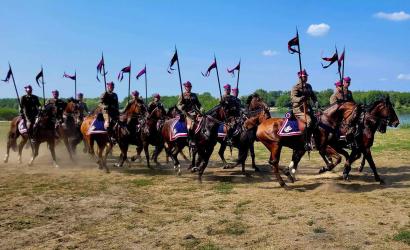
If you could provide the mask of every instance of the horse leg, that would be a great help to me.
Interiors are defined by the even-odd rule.
[[[9,132],[8,136],[7,145],[6,154],[4,159],[4,163],[7,163],[9,158],[10,148],[14,147],[13,148],[14,152],[16,148],[16,141],[17,139],[14,133],[10,132]]]
[[[18,151],[18,163],[21,164],[22,162],[22,151],[28,140],[29,140],[28,135],[22,135],[22,139],[19,144]]]
[[[28,165],[31,166],[33,165],[34,160],[38,155],[38,154],[40,143],[36,142],[34,144],[33,142],[34,149],[32,153],[32,156],[30,160],[29,161]],[[24,147],[24,145],[21,146]]]
[[[296,173],[298,165],[301,159],[305,153],[307,151],[301,150],[293,150],[292,157],[292,159],[288,167],[284,169],[284,173],[292,183],[296,180]]]
[[[153,160],[156,165],[160,165],[160,163],[158,161],[158,157],[160,153],[161,153],[164,148],[164,144],[160,143],[162,144],[157,145],[155,148],[155,149],[152,159],[153,157]]]
[[[359,168],[359,172],[362,172],[364,168],[366,160],[364,155],[363,157]]]
[[[142,147],[144,146],[137,146],[136,151],[137,151],[136,155],[135,155],[131,157],[131,161],[135,161],[137,160],[141,161],[141,153],[144,148]]]
[[[254,143],[253,141],[249,146],[250,155],[251,155],[252,164],[252,168],[255,169],[255,172],[260,172],[260,169],[256,166],[255,159]]]
[[[49,150],[50,150],[53,161],[53,166],[57,168],[59,168],[59,165],[57,163],[55,151],[55,141],[56,140],[52,139],[48,142]]]
[[[151,168],[150,163],[149,148],[149,144],[148,142],[144,142],[144,143],[143,147],[146,158],[148,168],[152,169]]]
[[[63,141],[66,148],[69,154],[70,159],[73,163],[74,161],[73,154],[73,150],[69,142],[68,138],[65,133],[63,133],[64,135]]]
[[[189,160],[182,150],[181,149],[180,153],[183,158],[185,161],[189,161]]]
[[[220,143],[220,147],[218,153],[218,154],[220,157],[223,163],[224,167],[224,168],[228,168],[229,167],[227,162],[224,156],[224,153],[226,149],[226,143],[225,141],[221,141]]]
[[[209,152],[203,152],[203,154],[200,154],[201,161],[198,162],[202,162],[201,166],[199,168],[198,175],[198,179],[202,184],[202,178],[204,171],[208,164],[212,151],[211,149]]]
[[[123,167],[123,165],[127,158],[128,148],[128,142],[119,142],[119,145],[121,153],[119,157],[118,162],[115,164],[113,164],[117,167]],[[108,149],[107,147],[106,149]]]
[[[366,148],[365,154],[364,156],[368,163],[374,174],[374,177],[376,181],[380,182],[380,184],[385,184],[384,180],[380,178],[380,177],[377,171],[376,166],[373,159],[370,149],[371,148]]]
[[[99,151],[101,152],[100,154],[102,161],[102,168],[104,168],[106,173],[109,173],[110,171],[107,164],[107,158],[110,153],[111,152],[114,145],[110,143],[109,142],[108,147],[106,144],[101,147]],[[104,147],[106,151],[105,152],[104,157],[102,157],[102,153],[104,149]]]
[[[281,187],[287,188],[287,186],[280,175],[279,170],[279,160],[280,162],[281,147],[283,146],[273,143],[270,145],[271,159],[269,163],[273,166],[273,172],[276,177],[277,180]]]

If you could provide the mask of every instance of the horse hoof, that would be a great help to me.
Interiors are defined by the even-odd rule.
[[[327,171],[328,170],[324,167],[322,167],[319,171],[318,173],[321,174]]]
[[[349,181],[349,175],[347,174],[343,174],[343,180],[345,181]]]
[[[119,168],[122,167],[119,163],[115,163],[114,166]]]
[[[384,180],[382,179],[379,180],[380,185],[385,185],[386,184]]]
[[[192,173],[197,172],[199,170],[198,167],[193,167],[191,170]]]
[[[57,164],[54,165],[55,168],[59,168],[59,165]]]
[[[4,159],[4,163],[7,163],[8,161],[9,155],[6,154],[5,158]]]
[[[255,166],[251,168],[254,168],[255,172],[261,172],[261,171],[258,167]]]

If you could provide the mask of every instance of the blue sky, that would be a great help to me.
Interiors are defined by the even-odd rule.
[[[72,80],[62,78],[64,71],[70,74],[77,70],[79,90],[91,97],[99,96],[105,87],[96,81],[96,66],[104,50],[108,79],[116,81],[116,91],[121,99],[127,95],[127,80],[119,83],[116,78],[119,70],[132,61],[132,88],[144,93],[144,81],[134,79],[138,71],[147,63],[149,94],[159,92],[164,95],[179,94],[179,83],[177,74],[169,75],[166,70],[176,43],[179,52],[183,81],[190,80],[193,84],[193,92],[211,92],[214,96],[219,95],[214,71],[208,79],[200,74],[211,64],[214,52],[218,60],[221,82],[234,84],[236,80],[226,73],[226,68],[235,66],[241,57],[242,63],[240,82],[240,94],[248,94],[259,87],[268,90],[289,90],[295,82],[298,68],[297,56],[287,53],[287,41],[295,35],[295,26],[299,27],[302,51],[302,61],[310,76],[310,82],[316,90],[332,88],[337,77],[336,66],[325,70],[321,68],[321,54],[328,56],[333,54],[335,44],[341,49],[346,46],[346,74],[352,76],[352,90],[367,90],[372,89],[410,91],[410,1],[332,1],[243,1],[233,0],[219,1],[215,0],[203,1],[99,1],[95,0],[83,1],[42,0],[36,1],[9,1],[1,0],[2,12],[0,16],[0,77],[4,80],[10,60],[20,93],[26,83],[35,84],[35,76],[43,64],[46,84],[46,95],[49,96],[52,89],[59,89],[62,96],[67,97],[73,95],[74,89]],[[2,82],[0,97],[14,97],[12,86]],[[40,96],[41,90],[35,86],[34,91]],[[310,35],[307,31],[311,25],[315,25]]]

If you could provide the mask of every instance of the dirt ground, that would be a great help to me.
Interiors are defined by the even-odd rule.
[[[383,135],[377,134],[374,156],[379,172],[386,182],[383,186],[375,182],[367,165],[363,173],[359,173],[355,163],[349,183],[341,179],[342,166],[338,166],[333,172],[319,175],[318,170],[323,164],[316,152],[304,157],[299,168],[298,182],[288,184],[292,188],[289,192],[279,187],[267,163],[268,151],[257,142],[257,163],[265,171],[257,175],[248,165],[247,171],[253,175],[249,178],[241,175],[240,169],[223,170],[215,152],[201,184],[197,182],[195,174],[184,171],[181,176],[176,176],[170,166],[162,159],[163,165],[151,171],[142,163],[134,163],[129,167],[118,169],[113,167],[114,159],[110,160],[112,172],[107,174],[97,169],[96,164],[80,151],[76,157],[78,163],[71,163],[63,147],[58,148],[60,168],[52,167],[50,155],[45,146],[41,146],[41,155],[32,168],[26,165],[30,151],[26,148],[23,165],[17,164],[16,153],[12,153],[8,164],[0,163],[0,249],[70,249],[74,248],[89,249],[231,249],[394,249],[410,249],[408,234],[410,227],[410,129],[394,129]],[[290,151],[285,149],[281,162],[282,167],[289,163]],[[3,142],[0,153],[4,155],[5,150]],[[229,149],[225,155],[230,158]],[[184,168],[189,164],[184,162]]]

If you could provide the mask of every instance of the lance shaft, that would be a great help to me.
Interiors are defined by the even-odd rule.
[[[238,90],[239,85],[240,71],[240,66],[239,66],[237,80],[236,87]],[[241,64],[241,59],[239,62],[239,65]]]
[[[182,82],[180,69],[179,58],[176,47],[175,48],[175,52],[177,55],[177,62],[178,72],[180,84],[181,97],[183,100],[183,93]]]
[[[42,77],[42,85],[43,99],[43,106],[45,106],[45,95],[44,80],[44,74],[43,67],[41,67]]]
[[[216,66],[217,79],[218,83],[219,90],[220,96],[221,101],[222,99],[222,93],[220,83],[219,74],[216,58],[214,54],[214,59]]]
[[[301,54],[301,50],[299,36],[298,31],[297,29],[298,46],[298,55],[300,75],[299,77],[301,82],[302,82],[302,87],[304,91],[306,88],[306,86],[302,79],[302,67]],[[305,121],[305,126],[307,126],[307,117],[306,112],[307,106],[307,102],[306,98],[303,102],[304,117]]]
[[[130,67],[128,83],[128,96],[127,103],[129,103],[130,97],[130,93],[131,79],[131,60],[129,66]]]
[[[148,103],[147,92],[147,76],[146,63],[144,67],[145,71],[145,75],[144,73],[145,79],[145,101],[146,105]]]
[[[77,81],[76,70],[75,73],[75,77],[74,81],[75,85],[75,92],[74,99],[77,99]]]
[[[339,65],[339,62],[338,63],[338,69],[339,79],[341,83],[342,95],[343,100],[345,100],[344,90],[343,79],[341,69]],[[338,51],[336,46],[335,45],[336,50],[336,54],[338,55]],[[339,56],[338,59],[339,60]]]

